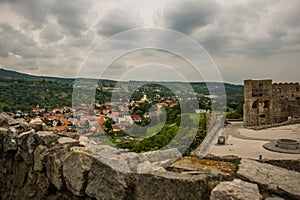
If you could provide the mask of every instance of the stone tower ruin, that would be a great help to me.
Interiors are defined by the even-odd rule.
[[[300,88],[299,83],[272,83],[272,80],[244,80],[244,126],[247,127],[271,125],[284,122],[290,119],[300,118]]]

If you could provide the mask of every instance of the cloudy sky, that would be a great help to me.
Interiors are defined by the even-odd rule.
[[[275,81],[300,81],[300,22],[299,18],[300,0],[174,0],[129,0],[125,1],[115,0],[106,1],[88,0],[72,0],[67,1],[51,0],[0,0],[0,67],[32,74],[65,77],[76,77],[80,68],[91,53],[99,43],[105,41],[115,34],[134,28],[144,28],[157,27],[171,29],[184,34],[201,44],[218,68],[224,81],[227,82],[241,84],[244,79],[254,79],[271,78]],[[145,76],[157,73],[157,65],[152,65],[148,63],[162,64],[165,69],[174,68],[180,72],[186,72],[185,76],[192,76],[192,66],[181,57],[166,51],[147,49],[127,53],[116,58],[107,71],[106,78],[117,78],[124,75],[124,68],[129,75],[134,67],[141,66],[138,71]],[[99,60],[103,59],[106,55],[140,40],[131,37],[107,46],[103,54],[96,56]],[[180,45],[184,43],[169,41],[167,37],[164,42]],[[200,79],[189,78],[195,81]]]

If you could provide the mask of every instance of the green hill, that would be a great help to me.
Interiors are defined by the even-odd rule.
[[[0,77],[10,78],[15,79],[27,79],[44,80],[60,82],[69,82],[69,83],[74,81],[74,79],[70,78],[61,78],[57,77],[41,76],[37,76],[31,75],[24,73],[19,72],[5,69],[1,68],[0,71]]]
[[[29,111],[38,104],[42,108],[46,108],[51,109],[56,107],[71,106],[74,79],[70,78],[64,78],[41,76],[36,76],[9,70],[4,69],[0,69],[0,110],[7,111],[5,112],[18,110]],[[228,109],[233,117],[238,118],[242,116],[243,94],[243,85],[235,85],[224,83],[227,99],[227,103]],[[115,88],[116,81],[112,80],[99,80],[99,87],[102,90],[97,90],[96,95],[96,99],[101,103],[109,101],[113,91],[106,88]],[[200,106],[202,101],[203,103],[202,108],[206,108],[204,102],[207,102],[209,92],[207,88],[207,84],[213,85],[216,89],[222,83],[217,83],[193,82],[191,84],[195,92],[198,93]],[[145,92],[148,96],[155,95],[155,91],[160,90],[161,96],[167,96],[170,94],[162,88],[156,86],[158,85],[148,82]],[[122,83],[123,86],[130,85],[131,81]],[[140,90],[141,95],[134,94],[139,99],[142,95],[142,90]],[[174,84],[183,85],[179,83],[171,83]],[[142,82],[137,85],[143,85]],[[96,80],[92,80],[93,84]],[[85,79],[88,81],[91,79]]]

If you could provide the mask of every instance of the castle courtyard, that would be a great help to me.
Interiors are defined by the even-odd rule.
[[[273,159],[300,159],[300,154],[294,154],[282,153],[270,151],[264,148],[263,145],[273,140],[281,139],[283,138],[288,139],[292,139],[300,141],[300,124],[288,125],[286,126],[276,127],[260,130],[256,130],[248,129],[244,128],[242,122],[232,122],[229,126],[225,128],[222,134],[226,139],[226,145],[221,145],[215,144],[210,154],[218,156],[233,155],[238,156],[244,158],[259,159],[260,154],[262,158]]]

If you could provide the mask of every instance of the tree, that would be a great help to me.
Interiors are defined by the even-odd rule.
[[[141,117],[142,117],[144,113],[142,112],[144,111],[138,110],[133,114],[138,115]]]
[[[108,129],[112,129],[112,124],[116,124],[115,123],[112,118],[109,118],[104,122],[104,126]]]

